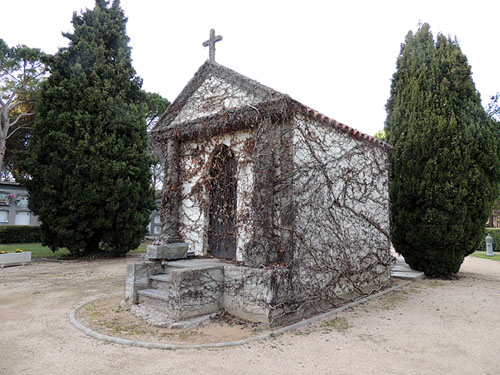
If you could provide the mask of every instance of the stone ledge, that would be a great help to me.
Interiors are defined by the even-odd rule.
[[[168,260],[183,259],[187,258],[188,244],[184,243],[173,243],[165,245],[147,245],[147,249],[145,257],[148,260]]]

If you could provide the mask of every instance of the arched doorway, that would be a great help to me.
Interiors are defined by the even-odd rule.
[[[209,224],[208,237],[209,253],[215,257],[227,259],[234,259],[236,255],[236,174],[237,166],[235,157],[229,147],[222,145],[219,149],[214,152],[210,169],[210,192],[209,215]]]

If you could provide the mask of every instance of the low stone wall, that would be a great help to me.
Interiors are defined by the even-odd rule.
[[[379,289],[390,281],[390,270],[381,269],[377,272],[356,274],[356,288],[348,287],[349,283],[345,282],[343,286],[331,285],[332,290],[324,289],[330,295],[320,295],[308,294],[311,290],[306,277],[291,273],[290,269],[282,267],[270,268],[254,268],[228,263],[215,259],[194,259],[169,262],[167,267],[162,267],[160,262],[146,261],[128,266],[125,296],[126,302],[143,305],[165,313],[172,320],[182,320],[217,312],[223,309],[236,316],[252,321],[275,325],[284,325],[312,316],[344,302]]]
[[[370,273],[366,270],[353,276],[351,280],[342,279],[340,284],[333,283],[327,287],[323,286],[320,293],[313,293],[319,290],[312,288],[312,282],[309,275],[302,274],[301,277],[289,274],[283,274],[277,280],[275,298],[269,317],[269,321],[274,325],[279,326],[302,320],[326,311],[334,307],[356,299],[364,295],[368,295],[378,291],[389,284],[391,279],[391,275],[390,268],[380,269]]]
[[[272,308],[275,298],[276,289],[273,281],[276,277],[276,274],[286,272],[286,269],[262,269],[231,265],[224,265],[224,283],[223,306],[230,313],[248,320],[258,322],[269,323],[271,318]]]

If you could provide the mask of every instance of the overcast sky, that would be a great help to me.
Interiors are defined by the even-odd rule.
[[[474,81],[485,105],[493,94],[500,90],[500,49],[498,42],[500,35],[500,0],[371,1],[261,0],[242,1],[136,0],[122,0],[121,5],[128,19],[127,31],[132,49],[133,65],[144,81],[143,88],[148,91],[157,92],[172,102],[208,56],[208,50],[201,45],[208,38],[211,27],[224,39],[216,45],[216,61],[291,97],[343,123],[370,134],[383,128],[385,117],[385,104],[389,95],[391,79],[400,47],[408,31],[417,29],[419,21],[429,23],[435,36],[439,32],[456,37],[472,68]],[[94,7],[94,0],[0,0],[3,15],[0,24],[0,37],[10,45],[23,44],[53,53],[67,44],[67,39],[61,36],[61,32],[72,30],[71,22],[72,12]]]

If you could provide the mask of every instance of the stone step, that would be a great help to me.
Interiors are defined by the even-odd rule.
[[[154,275],[150,277],[151,280],[155,280],[159,281],[166,282],[170,280],[171,280],[170,274],[163,273],[161,274]]]
[[[150,277],[150,284],[152,289],[160,290],[170,294],[173,294],[175,288],[173,284],[171,275],[170,274],[161,274],[155,275]]]
[[[167,293],[167,292],[156,289],[151,288],[149,289],[144,289],[140,290],[137,292],[139,296],[143,296],[155,299],[164,301],[168,301],[172,297],[171,294]]]
[[[177,261],[169,263],[167,267],[165,267],[164,273],[151,276],[149,278],[151,288],[161,290],[173,294],[179,294],[178,285],[183,283],[183,280],[193,278],[193,274],[197,278],[207,278],[206,282],[211,282],[213,278],[217,279],[222,278],[223,270],[222,265],[211,262],[207,264],[189,261]]]
[[[410,271],[395,271],[391,272],[391,276],[394,277],[404,279],[413,279],[420,278],[424,276],[424,273],[422,272],[412,270]]]
[[[396,264],[396,265],[392,267],[392,271],[408,271],[412,270],[411,268],[407,266],[401,265]]]
[[[182,260],[168,261],[166,269],[187,268],[193,268],[200,269],[210,268],[216,266],[223,266],[225,263],[219,259],[213,258],[209,259],[190,259]]]
[[[164,291],[153,289],[144,289],[137,291],[138,303],[140,305],[159,312],[166,314],[171,318],[174,319],[178,318],[173,310],[174,304],[172,300],[172,296],[168,293]]]
[[[219,311],[221,307],[221,299],[222,297],[220,289],[206,289],[200,286],[196,286],[185,290],[176,290],[168,291],[150,288],[137,291],[138,303],[142,306],[167,314],[170,319],[177,320],[181,320],[191,318],[196,316],[214,313]]]
[[[224,287],[224,270],[223,266],[213,262],[175,261],[168,264],[166,273],[149,276],[149,282],[150,288],[137,291],[138,304],[166,313],[173,320],[190,318],[195,316],[214,313],[220,310]]]

